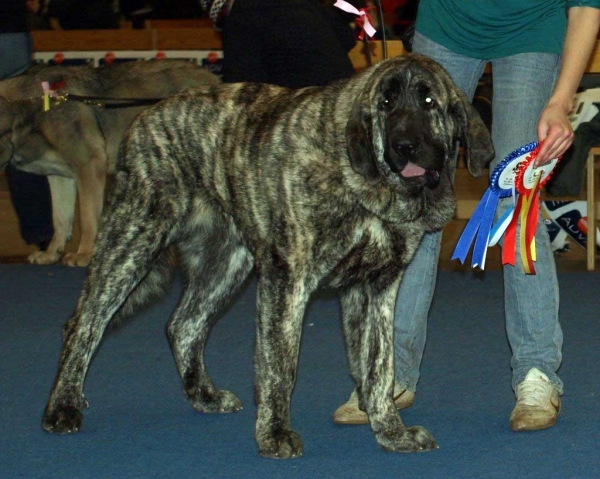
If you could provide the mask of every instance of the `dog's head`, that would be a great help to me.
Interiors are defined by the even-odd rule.
[[[464,147],[469,171],[475,176],[480,176],[494,153],[489,132],[476,111],[453,82],[448,73],[436,62],[421,55],[409,55],[388,60],[365,72],[366,82],[354,102],[346,128],[346,137],[350,162],[354,170],[371,181],[380,181],[384,179],[406,191],[432,190],[437,188],[444,177],[449,177],[450,166],[456,153],[457,141]]]
[[[51,116],[52,112],[43,112],[41,98],[37,98],[9,101],[0,95],[0,171],[6,168],[7,164],[11,162],[18,168],[27,171],[40,174],[45,174],[41,171],[36,171],[29,165],[26,169],[24,165],[33,164],[44,157],[52,148],[44,134],[44,128],[52,131],[57,129],[56,117]]]

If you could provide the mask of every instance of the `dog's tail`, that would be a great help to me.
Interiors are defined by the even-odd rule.
[[[133,312],[161,297],[165,294],[168,287],[170,286],[176,261],[176,253],[174,248],[168,248],[162,251],[156,259],[152,268],[146,276],[128,297],[110,323],[111,327],[118,327],[127,318],[131,316]]]
[[[169,248],[160,253],[155,262],[152,268],[146,276],[132,292],[120,308],[113,317],[108,325],[107,332],[113,331],[123,324],[127,318],[131,317],[134,311],[137,311],[141,307],[148,305],[154,300],[163,296],[171,283],[176,261],[176,253],[173,248]],[[77,315],[73,314],[69,320],[63,326],[62,333],[64,340],[73,332],[76,326]]]

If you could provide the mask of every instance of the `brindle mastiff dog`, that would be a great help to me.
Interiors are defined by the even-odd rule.
[[[406,452],[436,449],[434,438],[422,427],[405,427],[393,403],[393,310],[401,276],[425,232],[439,229],[452,219],[456,207],[451,181],[458,138],[467,149],[469,170],[478,176],[493,153],[489,133],[467,100],[437,63],[419,55],[387,60],[347,80],[327,86],[292,90],[261,84],[229,84],[189,90],[145,111],[136,119],[120,151],[116,177],[76,312],[67,324],[58,374],[43,419],[44,430],[57,433],[73,433],[82,426],[83,384],[92,357],[109,323],[160,289],[169,274],[169,251],[177,249],[186,280],[182,297],[166,329],[187,398],[196,410],[208,413],[235,412],[243,406],[232,392],[216,389],[205,367],[204,352],[206,340],[219,312],[254,268],[258,277],[255,366],[257,412],[256,439],[261,456],[289,458],[302,454],[302,441],[290,423],[290,399],[294,385],[303,318],[310,295],[324,283],[338,290],[341,300],[344,332],[351,372],[378,443],[387,450]]]

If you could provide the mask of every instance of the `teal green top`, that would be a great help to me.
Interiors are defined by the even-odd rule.
[[[432,40],[457,53],[467,56],[487,60],[522,53],[537,52],[561,54],[566,30],[566,8],[578,6],[587,6],[600,8],[600,0],[420,0],[415,29]]]

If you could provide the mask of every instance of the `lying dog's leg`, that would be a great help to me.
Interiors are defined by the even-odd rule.
[[[259,283],[258,287],[256,349],[255,355],[257,412],[256,435],[260,456],[277,458],[292,458],[302,455],[302,442],[299,435],[291,429],[290,412],[290,400],[296,377],[299,348],[303,317],[309,294],[302,278],[294,282],[290,269],[285,265],[279,264],[276,271],[270,271],[262,264],[259,270]]]
[[[191,404],[196,410],[207,413],[227,413],[236,411],[242,408],[242,402],[230,391],[216,389],[206,369],[204,355],[205,344],[209,334],[219,317],[220,310],[244,282],[253,266],[253,260],[248,250],[243,246],[232,225],[223,227],[224,219],[214,221],[211,214],[205,214],[201,231],[189,230],[177,244],[180,252],[180,262],[186,278],[184,291],[167,329],[169,339],[183,383],[184,391]]]
[[[52,204],[52,213],[54,232],[53,237],[48,247],[45,251],[37,251],[29,255],[28,261],[33,264],[52,264],[57,262],[64,252],[65,246],[71,236],[75,205],[77,194],[76,184],[74,179],[56,175],[49,175],[48,178],[51,194]]]
[[[369,284],[357,286],[343,293],[341,297],[344,330],[351,372],[357,383],[357,389],[362,406],[367,413],[374,433],[378,442],[384,449],[399,452],[410,452],[428,450],[438,448],[435,440],[424,428],[417,426],[407,428],[402,421],[392,399],[394,377],[393,370],[393,322],[394,306],[398,282],[385,286]]]

